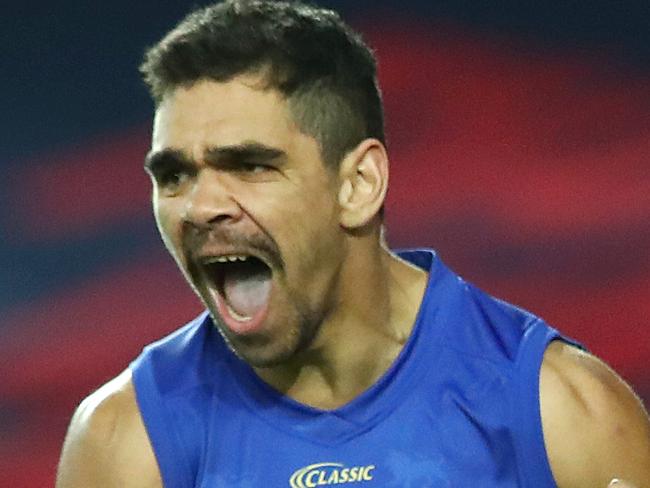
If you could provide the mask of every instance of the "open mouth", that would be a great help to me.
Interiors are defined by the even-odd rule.
[[[226,324],[233,332],[240,333],[248,332],[258,327],[268,306],[272,282],[272,273],[270,267],[260,258],[245,254],[227,254],[208,258],[203,261],[203,270],[211,285],[213,295],[220,313]]]

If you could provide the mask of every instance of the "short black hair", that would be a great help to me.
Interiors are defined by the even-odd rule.
[[[161,40],[147,51],[140,70],[157,106],[168,93],[181,86],[190,86],[197,81],[207,79],[224,82],[243,74],[260,73],[267,88],[278,90],[287,101],[292,116],[301,131],[315,138],[319,143],[323,160],[336,167],[345,154],[366,138],[376,138],[385,144],[383,107],[377,79],[376,61],[373,53],[357,33],[344,23],[336,12],[297,1],[243,0],[226,0],[192,12]]]

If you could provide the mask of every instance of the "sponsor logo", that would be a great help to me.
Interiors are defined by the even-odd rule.
[[[373,478],[372,472],[375,468],[375,465],[348,467],[339,463],[324,462],[310,465],[302,468],[293,473],[289,481],[291,488],[313,488],[323,486],[371,481]]]

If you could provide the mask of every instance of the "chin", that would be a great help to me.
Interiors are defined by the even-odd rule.
[[[311,321],[303,320],[297,325],[291,328],[284,334],[275,334],[263,333],[247,335],[233,335],[218,317],[213,315],[213,321],[217,326],[218,330],[233,353],[252,367],[264,369],[279,366],[287,363],[306,350],[313,340],[319,327],[320,321]]]
[[[262,344],[253,344],[249,337],[232,339],[229,336],[226,340],[231,350],[241,359],[252,367],[264,369],[279,366],[288,362],[297,354],[298,346],[293,344],[274,344],[269,342]],[[222,335],[225,335],[222,330]]]
[[[277,354],[265,352],[261,353],[256,352],[243,354],[236,352],[240,358],[252,367],[258,369],[268,369],[283,365],[290,361],[294,354],[290,352],[285,352]]]

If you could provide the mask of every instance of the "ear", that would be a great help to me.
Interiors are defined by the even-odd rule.
[[[362,227],[371,221],[378,213],[384,202],[388,184],[388,160],[386,150],[383,144],[376,139],[366,139],[344,157],[339,168],[339,204],[341,208],[340,223],[344,228],[351,229]]]

